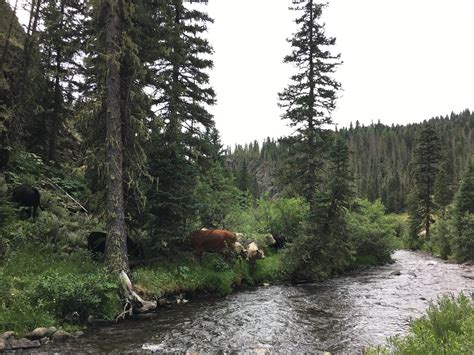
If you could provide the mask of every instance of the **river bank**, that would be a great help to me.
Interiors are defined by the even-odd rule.
[[[63,256],[52,248],[39,248],[31,245],[19,249],[0,263],[0,334],[12,330],[20,337],[38,327],[55,327],[71,332],[83,329],[92,319],[99,320],[91,323],[100,323],[113,322],[116,316],[122,312],[122,305],[117,293],[118,281],[105,271],[102,264],[92,261],[86,251]],[[164,258],[154,265],[132,269],[132,276],[136,291],[145,298],[157,300],[159,305],[166,306],[175,303],[184,303],[187,299],[202,295],[225,295],[232,292],[233,288],[244,283],[248,285],[255,285],[274,280],[279,275],[276,270],[279,257],[276,253],[258,262],[255,272],[251,272],[250,265],[239,258],[229,262],[218,255],[207,255],[199,262],[193,261],[190,255],[176,255],[171,259]]]
[[[161,309],[157,318],[146,322],[124,322],[108,327],[91,328],[85,331],[85,335],[77,340],[49,344],[40,350],[48,351],[123,352],[142,351],[146,348],[165,351],[198,351],[202,352],[231,351],[254,351],[258,349],[285,352],[314,352],[318,351],[347,352],[360,351],[363,347],[385,344],[387,337],[407,333],[410,321],[423,315],[431,300],[435,301],[442,294],[463,292],[467,294],[474,290],[474,266],[447,263],[424,254],[408,251],[397,251],[393,256],[395,263],[365,270],[356,275],[345,275],[314,284],[306,284],[297,286],[279,285],[247,289],[218,298],[213,297],[198,299],[178,307]]]

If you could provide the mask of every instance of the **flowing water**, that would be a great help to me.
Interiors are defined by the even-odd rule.
[[[474,291],[474,266],[451,264],[420,253],[405,251],[396,251],[393,256],[395,263],[318,283],[295,286],[285,285],[261,287],[236,293],[223,298],[200,300],[168,309],[160,309],[158,319],[148,321],[128,321],[109,327],[89,329],[83,337],[70,342],[49,344],[38,351],[43,352],[143,352],[149,350],[164,352],[213,352],[226,353],[249,352],[284,352],[296,353],[326,351],[340,353],[358,353],[364,346],[384,344],[387,337],[406,332],[411,319],[421,316],[429,304],[429,300],[435,300],[440,294],[463,292],[467,294]]]

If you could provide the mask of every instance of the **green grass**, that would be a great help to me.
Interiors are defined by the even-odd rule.
[[[252,285],[274,281],[278,274],[278,263],[279,255],[274,255],[258,261],[256,269],[253,275],[249,264],[240,258],[229,261],[227,261],[219,255],[209,254],[204,256],[200,262],[194,261],[188,256],[184,256],[179,260],[163,260],[155,265],[136,269],[133,273],[134,282],[139,290],[143,292],[149,297],[157,298],[167,294],[183,292],[192,293],[198,291],[208,291],[223,295],[229,294],[235,286],[245,282]]]
[[[21,334],[41,326],[55,326],[70,329],[79,327],[66,322],[67,317],[74,312],[78,312],[80,321],[84,322],[90,314],[96,317],[111,319],[120,312],[121,305],[117,292],[118,285],[116,280],[105,272],[102,267],[91,262],[89,256],[85,251],[75,253],[70,256],[61,256],[55,249],[38,246],[30,246],[11,253],[8,258],[0,263],[0,333],[4,331],[13,330]]]
[[[106,272],[102,265],[91,261],[89,254],[84,249],[68,255],[62,254],[61,249],[35,242],[30,244],[22,243],[19,249],[11,250],[6,258],[0,261],[0,332],[12,330],[22,334],[40,326],[54,326],[68,329],[77,328],[86,321],[89,315],[98,318],[112,319],[121,312],[121,302],[118,296],[118,280]],[[152,299],[169,294],[202,292],[223,295],[229,294],[238,285],[242,283],[253,285],[274,281],[278,275],[279,255],[271,255],[265,259],[257,261],[256,271],[252,274],[249,263],[237,257],[228,261],[218,254],[206,254],[201,261],[195,261],[191,253],[177,252],[172,259],[163,258],[160,262],[154,265],[135,269],[132,276],[136,289],[144,294],[145,298]],[[67,320],[68,316],[75,312],[79,314],[78,323],[70,325]]]

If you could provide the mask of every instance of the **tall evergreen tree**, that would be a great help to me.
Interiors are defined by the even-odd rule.
[[[78,73],[79,64],[78,59],[81,50],[81,38],[84,34],[83,25],[85,14],[85,4],[83,0],[46,0],[42,13],[44,29],[41,33],[39,41],[42,54],[42,64],[49,83],[53,98],[49,112],[50,120],[49,125],[48,160],[56,160],[57,156],[58,135],[68,109],[73,100],[73,94],[77,89],[74,78]]]
[[[445,167],[440,167],[435,179],[434,186],[434,200],[438,208],[439,213],[441,217],[444,217],[445,211],[447,207],[452,201],[453,196],[452,189],[452,183],[449,178],[448,174]]]
[[[206,70],[213,66],[211,58],[212,48],[203,35],[211,19],[203,12],[185,7],[182,0],[173,0],[154,7],[152,14],[159,26],[153,31],[161,37],[160,50],[155,52],[148,70],[151,84],[155,89],[155,98],[153,102],[162,124],[152,129],[149,150],[149,173],[158,180],[158,187],[149,192],[149,212],[152,216],[150,227],[150,234],[168,238],[174,238],[184,236],[196,218],[198,207],[194,192],[199,174],[204,173],[205,167],[210,167],[212,144],[209,143],[214,131],[214,121],[206,107],[213,104],[215,95],[213,90],[209,85],[209,77]]]
[[[127,0],[112,1],[108,0],[102,0],[94,4],[92,20],[92,28],[97,39],[91,56],[94,60],[92,62],[95,73],[96,86],[99,90],[99,95],[92,98],[98,101],[98,106],[103,108],[97,113],[97,117],[105,119],[105,123],[98,126],[103,128],[105,135],[105,147],[99,143],[99,151],[103,152],[103,161],[99,163],[104,167],[106,199],[106,230],[107,234],[106,249],[106,258],[108,266],[114,272],[124,271],[129,272],[128,256],[126,243],[127,235],[127,227],[125,221],[124,184],[124,160],[126,149],[124,142],[124,118],[127,114],[122,103],[123,98],[131,94],[124,89],[124,68],[132,39],[130,37],[130,16],[133,4]]]
[[[454,237],[452,243],[452,249],[456,258],[463,261],[474,261],[474,156],[472,156],[467,167],[461,182],[460,187],[456,195],[454,206],[454,214],[453,218],[455,230]]]
[[[289,41],[293,49],[292,53],[284,58],[284,63],[291,63],[298,68],[298,72],[290,78],[292,82],[279,96],[280,100],[280,106],[286,110],[282,118],[290,121],[290,125],[296,128],[296,135],[290,138],[290,171],[294,172],[294,180],[298,185],[301,193],[309,203],[311,218],[316,217],[316,192],[320,183],[322,167],[324,163],[321,157],[327,153],[327,134],[323,131],[324,126],[332,122],[331,114],[335,107],[337,91],[341,86],[332,76],[340,62],[340,55],[333,55],[330,51],[331,46],[335,45],[335,38],[327,37],[325,33],[325,28],[320,19],[324,5],[316,3],[312,0],[305,1],[295,0],[293,10],[299,13],[296,22],[298,30]]]
[[[415,184],[414,189],[414,208],[416,208],[416,219],[411,219],[415,223],[416,221],[421,222],[426,234],[426,240],[429,240],[430,232],[430,225],[434,222],[433,215],[436,211],[435,203],[433,199],[435,178],[438,172],[440,157],[440,144],[438,136],[433,126],[429,124],[425,124],[417,137],[417,144],[414,152],[413,167],[413,175]],[[416,226],[416,224],[412,224],[412,233],[422,226]]]

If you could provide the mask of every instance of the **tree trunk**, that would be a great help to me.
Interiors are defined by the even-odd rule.
[[[124,7],[122,1],[109,0],[104,2],[105,9],[106,43],[106,106],[107,113],[106,124],[106,155],[108,171],[106,182],[107,198],[106,202],[108,214],[106,228],[107,232],[106,251],[106,258],[108,266],[111,271],[119,273],[123,271],[129,274],[129,266],[126,242],[126,229],[124,213],[123,182],[123,149],[120,104],[120,58],[121,54],[120,47],[120,7]]]
[[[56,160],[57,140],[60,125],[60,121],[62,113],[62,99],[60,78],[60,74],[62,62],[61,51],[62,49],[60,44],[56,50],[56,70],[55,74],[54,97],[54,103],[52,116],[51,129],[49,143],[48,160],[52,161]],[[61,31],[63,26],[63,22],[65,1],[61,0],[60,7],[60,16],[59,31]]]
[[[316,203],[315,199],[316,185],[316,167],[314,159],[316,159],[315,144],[315,119],[314,115],[315,91],[314,93],[315,87],[314,77],[313,46],[314,39],[313,32],[313,23],[314,19],[313,8],[313,1],[309,0],[310,12],[309,26],[310,30],[309,37],[309,75],[308,79],[309,83],[309,96],[308,109],[309,113],[308,122],[308,147],[310,155],[308,158],[309,162],[308,170],[309,176],[309,189],[310,187],[309,195],[310,199],[309,203],[311,216],[314,217],[316,213]]]

